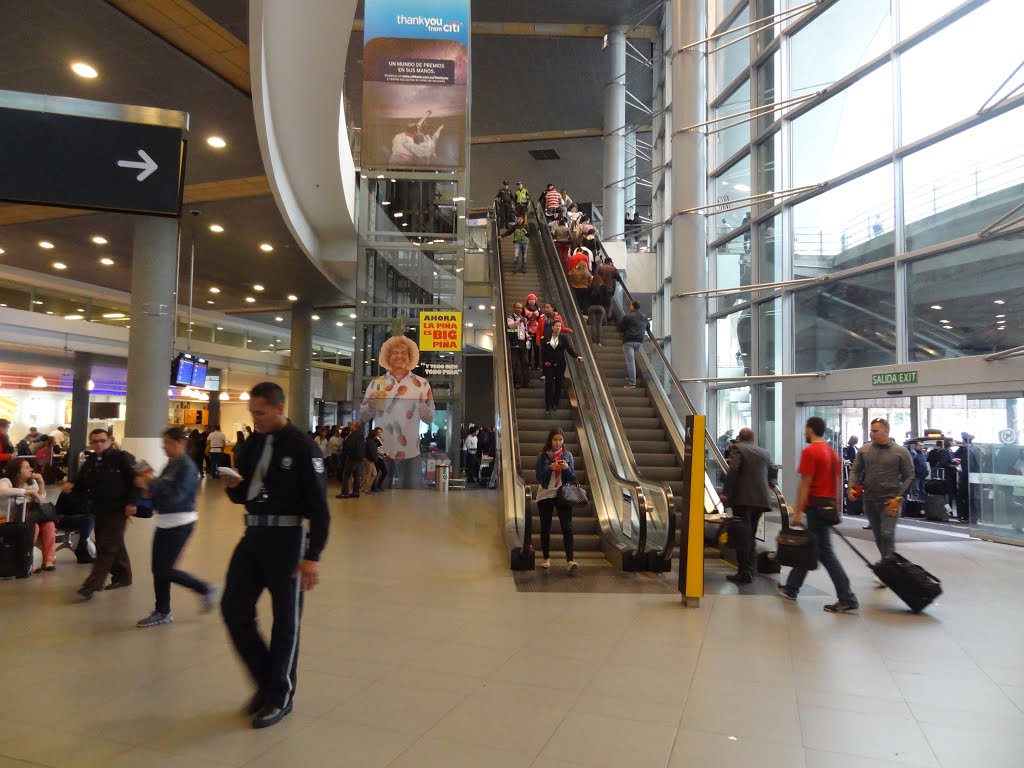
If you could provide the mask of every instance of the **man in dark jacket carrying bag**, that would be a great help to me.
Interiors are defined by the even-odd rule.
[[[221,604],[222,615],[234,645],[257,688],[247,708],[255,728],[271,727],[291,712],[295,689],[303,592],[311,590],[319,581],[319,558],[327,540],[329,526],[324,459],[316,444],[284,416],[285,395],[278,385],[265,381],[251,390],[249,408],[257,431],[248,441],[236,473],[220,472],[230,500],[245,507],[246,531],[231,557]],[[265,588],[272,596],[273,624],[269,646],[259,633],[256,618],[256,603]],[[303,524],[304,518],[309,520],[308,539]]]
[[[735,516],[745,524],[748,532],[742,547],[737,547],[737,557],[738,573],[726,577],[735,583],[752,583],[754,573],[755,535],[761,516],[771,508],[773,495],[770,486],[770,477],[775,471],[771,457],[767,451],[756,444],[756,435],[750,428],[744,428],[739,431],[736,441],[729,446],[728,457],[728,470],[722,495],[723,500],[731,506]]]

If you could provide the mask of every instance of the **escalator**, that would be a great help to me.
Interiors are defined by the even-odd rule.
[[[535,463],[551,428],[560,426],[565,439],[565,448],[572,453],[578,480],[590,497],[588,506],[573,509],[574,558],[579,562],[604,561],[600,527],[590,486],[586,456],[582,452],[577,426],[578,416],[571,407],[568,395],[564,394],[557,410],[550,417],[544,414],[544,382],[540,379],[541,371],[530,370],[531,382],[527,388],[515,388],[513,394],[515,410],[515,449],[519,458],[521,479],[529,486],[537,485]],[[506,305],[501,307],[502,327],[511,305],[517,301],[525,303],[526,295],[536,293],[542,306],[550,293],[540,283],[537,268],[537,255],[532,244],[527,257],[527,271],[523,273],[512,272],[514,246],[509,238],[499,243],[501,292]],[[551,548],[552,561],[564,561],[564,542],[557,516],[552,523]],[[539,557],[541,552],[539,515],[535,503],[531,501],[527,509],[532,518],[531,542]]]

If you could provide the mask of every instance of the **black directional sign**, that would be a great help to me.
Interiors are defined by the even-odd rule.
[[[0,197],[2,201],[177,217],[180,213],[183,188],[185,149],[182,130],[177,128],[9,108],[0,108]]]

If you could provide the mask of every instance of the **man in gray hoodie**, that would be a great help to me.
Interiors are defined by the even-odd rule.
[[[904,498],[915,477],[915,471],[913,461],[908,450],[889,437],[890,426],[885,419],[877,418],[870,422],[870,442],[864,445],[854,460],[849,477],[849,498],[853,501],[858,495],[858,487],[862,486],[864,507],[881,556],[884,557],[894,552],[896,528]]]

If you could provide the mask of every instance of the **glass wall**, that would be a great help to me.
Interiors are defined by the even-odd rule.
[[[1024,291],[1024,240],[1012,232],[976,237],[1024,200],[1024,94],[1012,92],[1024,79],[1024,71],[1010,77],[1022,58],[1018,31],[1024,23],[1024,4],[1013,0],[838,0],[774,24],[764,18],[802,5],[798,0],[708,0],[709,35],[725,34],[716,45],[739,38],[738,25],[761,19],[764,30],[708,56],[708,115],[719,117],[768,106],[764,115],[708,135],[708,203],[708,273],[717,288],[783,282],[780,288],[709,300],[709,369],[718,376],[777,375],[886,365],[982,354],[1024,344],[1024,319],[1015,296]],[[764,433],[783,383],[753,391],[751,421]],[[733,424],[740,412],[726,396],[721,389],[710,416]],[[801,97],[807,100],[781,107],[777,103]],[[761,195],[752,205],[736,201]],[[724,423],[711,425],[721,435]]]

